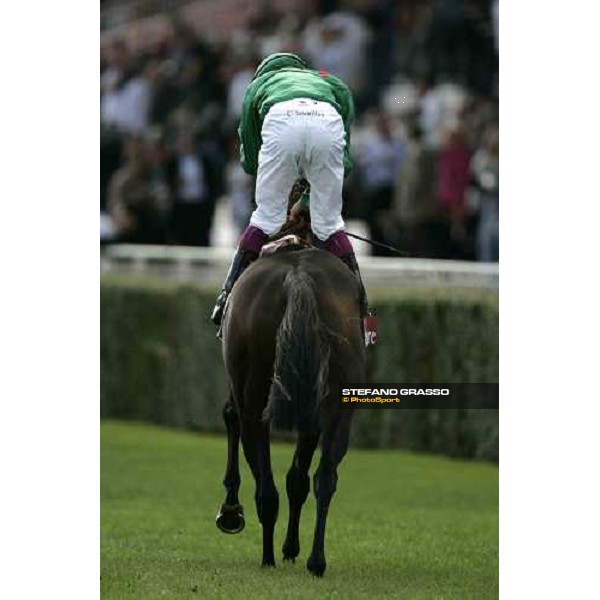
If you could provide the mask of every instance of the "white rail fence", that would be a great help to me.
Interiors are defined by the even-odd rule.
[[[197,281],[211,285],[219,285],[225,276],[233,254],[232,249],[211,247],[207,248],[193,247],[139,245],[123,245],[110,245],[101,251],[101,272],[106,273],[111,272],[154,275],[180,281]],[[499,285],[499,269],[497,263],[480,263],[457,261],[404,258],[394,258],[362,256],[359,261],[364,281],[366,286],[394,288],[398,287],[475,288],[497,290]]]

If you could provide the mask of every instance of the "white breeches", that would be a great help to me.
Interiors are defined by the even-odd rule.
[[[259,152],[256,188],[256,208],[251,217],[250,223],[269,235],[273,234],[284,224],[287,214],[288,197],[294,182],[304,176],[310,184],[310,207],[312,231],[323,242],[337,231],[344,228],[344,222],[341,216],[342,204],[342,190],[344,174],[343,158],[345,143],[345,132],[341,116],[329,103],[299,98],[273,105],[265,117],[262,128],[262,145]]]

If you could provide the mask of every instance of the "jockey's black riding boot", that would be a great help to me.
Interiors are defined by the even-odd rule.
[[[359,302],[360,300],[361,318],[364,319],[367,315],[371,314],[368,304],[366,292],[361,276],[359,267],[354,253],[353,252],[340,258],[350,269],[355,275],[360,287],[360,295]]]
[[[235,283],[247,267],[258,257],[257,253],[247,250],[242,249],[238,247],[235,254],[220,294],[217,299],[216,304],[211,315],[211,319],[214,324],[220,327],[227,299]]]

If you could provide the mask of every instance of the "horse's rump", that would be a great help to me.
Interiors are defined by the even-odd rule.
[[[264,420],[274,416],[276,426],[287,428],[296,425],[300,431],[309,432],[318,428],[319,409],[331,386],[355,380],[360,374],[364,359],[358,302],[358,285],[352,273],[339,259],[325,252],[313,249],[273,255],[256,261],[239,280],[233,291],[224,329],[224,355],[233,390],[242,411],[250,411],[254,418],[260,408]],[[248,406],[243,396],[251,381],[257,384],[252,393],[263,397],[262,406]]]

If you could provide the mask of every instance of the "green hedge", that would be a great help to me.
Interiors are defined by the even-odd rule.
[[[220,412],[227,394],[220,345],[208,317],[214,304],[215,290],[191,285],[180,285],[159,280],[110,275],[101,280],[101,417],[139,420],[205,431],[224,431]],[[498,382],[498,295],[489,292],[445,290],[370,290],[371,302],[377,309],[380,321],[380,341],[369,353],[369,370],[372,381],[416,383]],[[498,457],[498,411],[477,409],[448,410],[378,410],[360,409],[355,416],[352,444],[367,447],[397,447],[494,460]]]

